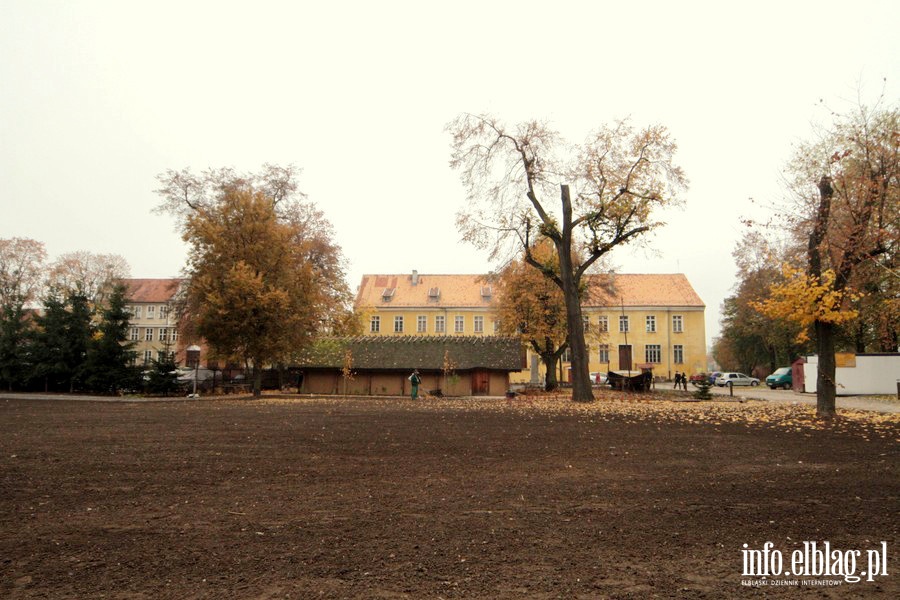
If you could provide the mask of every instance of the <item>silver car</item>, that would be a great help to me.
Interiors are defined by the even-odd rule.
[[[748,386],[759,386],[760,380],[741,373],[733,372],[723,372],[716,378],[715,383],[718,387],[723,387],[727,385],[737,386],[741,385]]]

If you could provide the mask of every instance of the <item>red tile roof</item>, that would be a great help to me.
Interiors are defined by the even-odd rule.
[[[367,306],[422,307],[490,307],[491,297],[483,294],[482,288],[489,285],[485,275],[471,274],[443,275],[417,274],[417,283],[413,284],[413,276],[409,274],[408,275],[363,275],[357,294],[355,305],[359,307]],[[385,290],[395,290],[389,301],[384,301]]]
[[[175,278],[173,279],[122,279],[128,289],[127,297],[130,302],[149,303],[164,303],[170,301],[176,293],[183,280]]]
[[[617,274],[589,276],[589,293],[582,305],[591,307],[624,306],[666,306],[689,307],[706,307],[683,273],[676,274]]]
[[[413,275],[393,274],[388,275],[363,275],[357,295],[355,307],[463,307],[490,307],[491,298],[482,294],[482,288],[489,285],[486,275],[478,274],[440,275],[417,274],[417,284],[413,286]],[[590,307],[617,306],[651,306],[706,307],[684,274],[617,274],[588,276],[590,292],[582,305]],[[389,300],[384,301],[385,290],[394,290]],[[440,295],[435,299],[430,293],[436,288]]]

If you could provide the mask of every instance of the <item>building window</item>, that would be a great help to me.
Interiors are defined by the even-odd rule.
[[[672,328],[673,332],[678,333],[683,333],[683,315],[672,315]]]
[[[455,319],[454,329],[455,333],[464,333],[464,316],[456,316]]]
[[[496,336],[498,333],[499,335],[501,322],[498,320],[494,320],[493,323],[493,332]]]
[[[610,362],[609,355],[609,344],[601,344],[599,347],[599,362],[602,363],[607,364]]]
[[[149,327],[145,329],[145,341],[153,341],[153,329]]]
[[[609,331],[608,316],[599,316],[598,319],[598,332],[602,333],[606,333]]]
[[[166,328],[160,328],[159,330],[158,339],[160,342],[164,342],[168,341],[168,329]]]
[[[142,318],[142,306],[134,306],[133,309],[133,313],[135,318],[138,319]]]
[[[130,341],[138,341],[139,339],[139,328],[134,327],[130,329],[130,338],[129,336]]]
[[[475,316],[474,319],[474,325],[473,323],[475,333],[484,333],[484,316]]]
[[[590,320],[589,316],[583,316],[583,331],[587,334],[590,330]]]
[[[646,332],[651,333],[656,333],[656,320],[655,316],[651,315],[646,315]]]
[[[404,316],[395,316],[394,321],[394,333],[402,333],[404,330]]]
[[[684,364],[684,354],[683,345],[673,345],[673,352],[674,362],[677,364]]]
[[[417,333],[425,333],[427,330],[427,317],[421,315],[417,317]]]
[[[625,315],[619,316],[619,332],[624,333],[629,332],[629,317]]]
[[[655,344],[645,345],[645,363],[661,363],[661,349],[660,345]]]
[[[166,352],[161,350],[162,351],[157,351],[157,361],[161,362],[166,360],[167,358],[167,354]]]
[[[380,333],[380,316],[372,316],[370,322],[370,333]]]
[[[166,319],[168,315],[168,306],[164,305],[163,305],[161,306],[160,307],[159,314],[159,318],[162,319]]]
[[[440,316],[435,316],[435,333],[446,333],[446,324],[444,316],[438,315]]]
[[[154,319],[155,317],[155,306],[148,306],[147,309],[147,319]]]
[[[153,355],[153,351],[151,350],[146,350],[144,351],[143,360],[145,365],[150,363],[152,360]]]
[[[571,361],[571,350],[568,346],[564,351],[559,360],[563,363],[570,363]]]
[[[170,334],[170,338],[171,342],[177,342],[178,340],[178,332],[177,328],[172,328]]]

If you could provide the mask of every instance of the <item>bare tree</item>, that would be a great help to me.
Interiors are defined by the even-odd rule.
[[[44,266],[47,256],[44,243],[25,238],[11,238],[9,239],[0,239],[0,308],[16,305],[24,305],[40,296],[40,290],[44,273]]]
[[[672,162],[677,147],[665,128],[659,125],[637,130],[625,120],[594,131],[582,145],[568,143],[545,123],[529,121],[510,128],[493,116],[463,114],[447,126],[453,137],[451,166],[459,171],[468,196],[468,203],[457,215],[457,225],[465,240],[490,251],[491,260],[507,261],[524,249],[525,261],[556,283],[564,294],[572,360],[574,401],[593,401],[581,309],[582,277],[597,261],[618,246],[629,243],[662,224],[652,216],[655,209],[681,203],[677,195],[688,185],[682,170]],[[557,251],[559,270],[555,273],[533,257],[531,248],[542,239],[548,239]],[[558,205],[551,199],[558,194]]]
[[[86,251],[76,251],[59,256],[50,266],[48,276],[48,285],[58,291],[78,293],[85,296],[91,304],[92,309],[103,305],[106,299],[112,291],[117,281],[130,277],[130,267],[124,257],[113,254],[97,254]]]

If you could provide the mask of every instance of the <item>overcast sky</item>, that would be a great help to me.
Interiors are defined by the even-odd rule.
[[[684,209],[664,216],[670,224],[650,240],[656,254],[618,250],[611,259],[622,273],[684,272],[707,305],[707,338],[718,335],[720,305],[736,281],[731,252],[742,231],[740,216],[759,216],[751,197],[764,204],[781,199],[780,173],[796,142],[810,137],[810,124],[827,116],[818,102],[840,108],[874,98],[883,90],[896,102],[900,69],[900,1],[611,2],[589,1],[307,2],[0,0],[0,238],[29,237],[44,242],[51,257],[78,250],[120,254],[128,260],[134,277],[178,277],[187,252],[171,218],[154,215],[156,175],[168,169],[225,167],[254,171],[266,162],[302,167],[301,188],[330,218],[349,264],[348,280],[355,290],[363,273],[467,273],[489,271],[486,255],[460,242],[453,220],[465,197],[457,174],[448,167],[450,138],[443,127],[460,112],[490,112],[510,122],[544,118],[576,143],[595,127],[628,116],[637,125],[662,123],[680,144],[677,159],[691,181]]]

